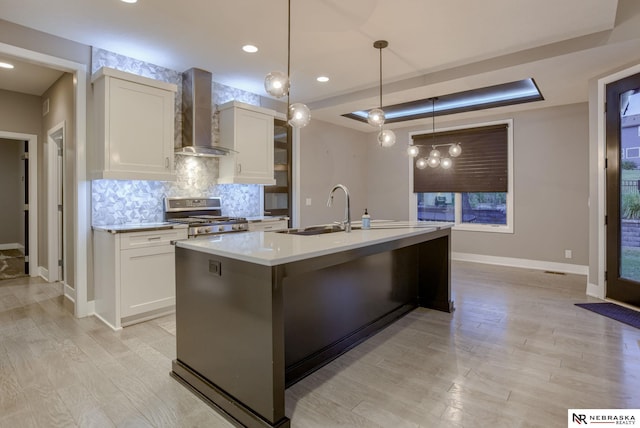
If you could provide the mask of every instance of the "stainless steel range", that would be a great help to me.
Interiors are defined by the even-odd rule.
[[[165,221],[170,222],[182,223],[188,225],[188,238],[192,238],[203,237],[228,233],[243,232],[248,231],[248,223],[247,218],[222,216],[221,203],[221,199],[217,197],[209,198],[165,198],[165,204],[164,213]]]

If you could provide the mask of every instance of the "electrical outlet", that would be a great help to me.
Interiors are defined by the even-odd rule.
[[[312,199],[310,198],[306,198],[306,206],[311,206],[312,204]]]
[[[572,250],[567,250],[569,249],[565,250],[565,258],[567,259],[571,259],[572,257]]]
[[[215,275],[220,276],[221,276],[221,262],[217,260],[209,260],[209,272]]]

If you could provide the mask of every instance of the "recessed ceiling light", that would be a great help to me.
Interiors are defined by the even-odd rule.
[[[319,82],[323,82],[321,83],[327,82],[329,81],[329,77],[325,76],[320,76],[315,79]]]
[[[15,66],[9,63],[4,62],[0,62],[0,68],[11,69],[15,68],[13,67]]]
[[[123,2],[131,4],[137,3],[137,0],[120,0]]]
[[[258,51],[258,49],[255,45],[247,44],[248,45],[244,45],[242,48],[243,51],[249,53],[254,53]]]

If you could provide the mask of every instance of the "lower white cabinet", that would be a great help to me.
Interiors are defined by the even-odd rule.
[[[94,230],[94,273],[95,295],[95,314],[114,329],[167,314],[175,310],[175,247],[170,241],[187,238],[187,228],[176,229],[118,232],[107,230]]]

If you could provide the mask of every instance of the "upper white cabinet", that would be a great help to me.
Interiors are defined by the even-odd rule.
[[[235,101],[233,101],[219,106],[220,145],[224,146],[237,152],[233,155],[220,158],[218,183],[233,183],[274,185],[276,182],[274,176],[274,150],[273,139],[275,111]]]
[[[104,67],[92,75],[96,136],[95,141],[89,145],[91,166],[90,171],[91,178],[153,180],[175,180],[174,161],[174,121],[176,85],[163,82]]]

